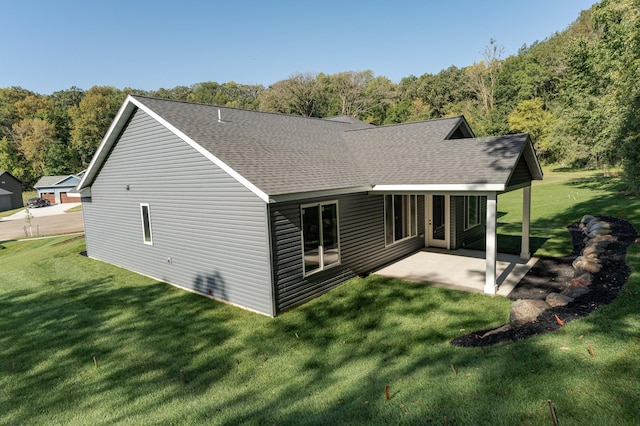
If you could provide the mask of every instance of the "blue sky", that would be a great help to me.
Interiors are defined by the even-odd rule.
[[[592,0],[506,0],[338,1],[218,0],[144,1],[133,0],[91,1],[28,0],[4,2],[0,8],[2,20],[0,87],[18,86],[43,94],[76,86],[86,90],[96,84],[150,90],[209,81],[269,85],[299,72],[332,74],[337,72],[370,70],[395,82],[407,76],[435,73],[451,65],[464,67],[480,60],[482,51],[492,38],[504,48],[504,56],[516,54],[519,48],[563,30],[596,1]]]

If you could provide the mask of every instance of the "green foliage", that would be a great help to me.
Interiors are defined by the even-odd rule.
[[[0,170],[5,170],[10,172],[11,174],[24,183],[28,178],[29,180],[28,171],[23,166],[23,162],[20,157],[17,144],[13,141],[8,139],[7,137],[3,137],[0,141]]]
[[[74,153],[78,156],[80,164],[84,167],[88,165],[93,155],[125,98],[125,94],[117,89],[112,87],[100,87],[96,86],[87,91],[78,105],[69,107],[69,115],[72,121],[71,140],[71,147]]]
[[[552,117],[551,113],[544,108],[544,102],[540,97],[521,101],[509,115],[509,131],[513,133],[528,133],[533,141],[538,154],[543,158],[547,157],[548,133],[551,123]]]
[[[44,175],[63,175],[77,173],[82,169],[82,165],[78,163],[76,157],[74,157],[68,145],[63,142],[58,140],[51,143],[46,151]]]
[[[0,138],[5,137],[11,138],[11,131],[12,125],[20,119],[17,112],[16,103],[24,99],[29,96],[34,95],[34,93],[20,87],[8,87],[6,88],[0,88]]]
[[[326,93],[319,90],[319,85],[315,75],[308,73],[298,73],[293,75],[288,79],[277,82],[271,86],[260,98],[260,109],[264,111],[268,111],[299,115],[310,117],[319,117],[323,116],[327,106],[326,97]]]
[[[453,66],[443,70],[436,74],[425,74],[419,77],[412,77],[401,80],[398,90],[401,100],[414,100],[418,99],[422,100],[424,105],[428,105],[432,113],[432,117],[442,117],[448,114],[449,106],[470,99],[474,96],[469,89],[464,69]]]

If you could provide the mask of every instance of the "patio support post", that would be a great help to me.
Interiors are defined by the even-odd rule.
[[[530,249],[530,218],[531,196],[531,186],[523,187],[523,212],[522,225],[521,248],[520,258],[524,260],[528,260],[531,256]]]
[[[484,289],[484,293],[495,295],[496,293],[496,269],[497,247],[497,224],[496,220],[497,206],[497,193],[492,193],[487,196],[486,227],[486,277]]]

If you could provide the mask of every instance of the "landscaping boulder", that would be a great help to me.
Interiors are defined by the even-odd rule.
[[[577,275],[581,275],[585,273],[596,273],[601,270],[602,266],[598,258],[589,258],[582,256],[578,256],[572,264],[575,270]]]
[[[597,219],[595,217],[591,215],[584,215],[580,221],[579,226],[580,229],[584,229],[588,224]]]
[[[630,223],[618,217],[585,215],[579,223],[568,227],[573,243],[574,250],[571,255],[559,258],[541,258],[509,296],[513,301],[509,324],[489,330],[482,330],[457,337],[451,343],[457,346],[487,346],[506,340],[518,340],[537,334],[548,332],[561,327],[568,321],[587,316],[591,312],[613,301],[628,278],[631,271],[625,260],[629,245],[638,243],[638,233]],[[577,264],[585,264],[588,268],[594,262],[602,267],[598,272],[577,271],[571,265],[578,255],[582,257]],[[607,222],[609,227],[593,224],[590,229],[611,229],[611,234],[598,234],[588,235],[585,231],[586,225],[594,221]],[[532,298],[546,295],[545,301]],[[565,301],[569,302],[565,305],[556,305]]]
[[[617,238],[612,235],[604,235],[599,234],[592,236],[587,236],[585,239],[585,244],[597,244],[601,248],[606,248],[609,243],[617,241]]]
[[[591,257],[595,256],[598,257],[604,252],[604,248],[600,247],[596,245],[589,245],[583,250],[582,255],[586,257]]]
[[[579,287],[588,287],[592,284],[593,280],[592,276],[590,273],[586,272],[579,275],[575,276],[571,279],[570,286]]]
[[[546,297],[545,301],[552,307],[565,306],[572,302],[574,298],[555,292],[550,294]]]
[[[512,303],[509,320],[511,327],[520,327],[528,323],[535,321],[539,314],[552,307],[548,303],[543,300],[535,299],[521,299]]]
[[[570,287],[565,288],[560,294],[574,299],[579,297],[585,294],[590,292],[590,288],[586,287],[568,286]]]
[[[586,234],[592,234],[598,232],[596,231],[605,230],[609,230],[609,234],[610,232],[610,224],[607,222],[599,220],[595,220],[597,221],[592,221],[588,224],[587,224],[583,230]]]

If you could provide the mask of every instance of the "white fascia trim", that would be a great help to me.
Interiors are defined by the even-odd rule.
[[[396,192],[415,193],[426,192],[435,193],[464,192],[474,193],[479,192],[501,192],[505,190],[505,184],[429,184],[423,185],[419,184],[417,185],[375,185],[371,191],[372,192],[398,193]]]
[[[177,136],[219,167],[265,202],[269,203],[269,196],[248,180],[210,152],[204,148],[181,131],[172,125],[153,111],[134,98],[130,97],[129,101],[149,115]]]
[[[74,178],[78,179],[78,177],[73,175],[69,175],[67,176],[66,176],[62,179],[54,183],[52,186],[56,186],[60,185],[64,182],[72,178]]]
[[[367,186],[365,187],[355,187],[335,189],[312,191],[296,193],[277,195],[271,196],[269,202],[272,203],[284,202],[308,199],[332,196],[346,194],[364,192],[368,192],[372,190],[372,186]]]
[[[113,138],[117,137],[117,134],[114,134],[115,129],[119,127],[121,129],[125,123],[120,124],[123,116],[127,112],[127,119],[132,112],[135,106],[132,104],[133,98],[129,95],[128,95],[109,128],[106,134],[93,157],[82,179],[77,187],[78,191],[84,189],[93,178],[97,172],[96,167],[100,166],[115,141]]]

